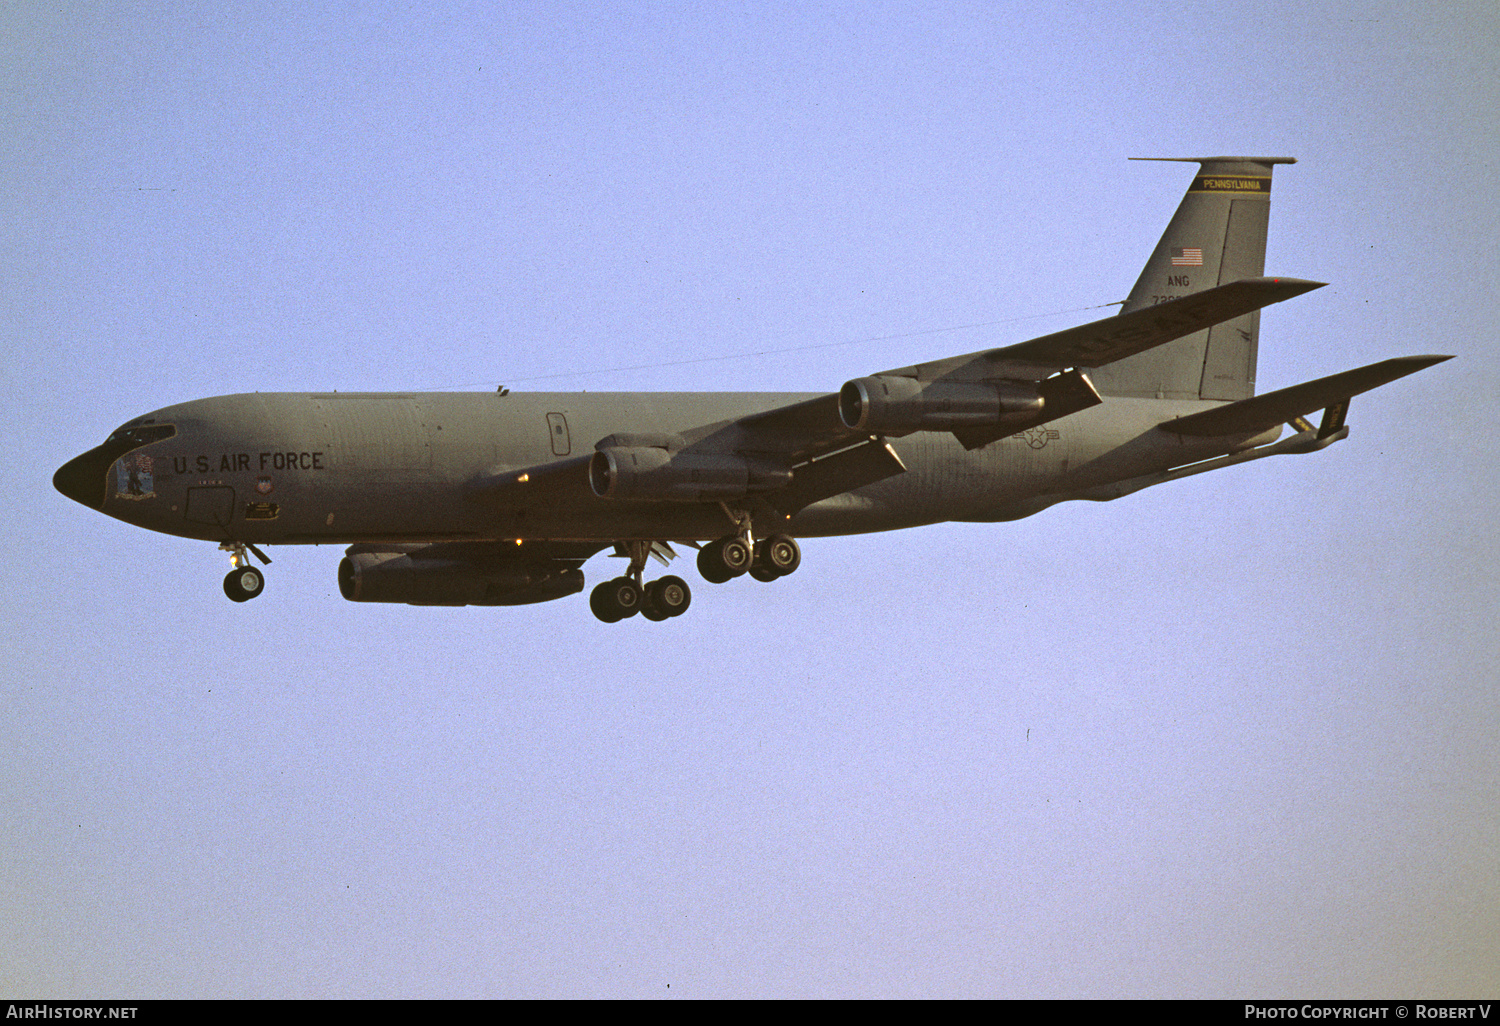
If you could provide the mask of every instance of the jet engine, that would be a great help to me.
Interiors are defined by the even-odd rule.
[[[739,499],[751,493],[785,487],[793,478],[790,469],[761,461],[728,454],[677,452],[654,446],[607,446],[595,452],[589,464],[589,480],[593,492],[601,498],[694,502]]]
[[[907,377],[877,376],[851,380],[841,387],[838,404],[841,421],[851,429],[874,434],[902,435],[918,431],[951,431],[1034,422],[1046,404],[1036,385],[1013,382],[923,382]]]
[[[578,569],[494,559],[423,558],[421,551],[356,551],[352,549],[339,565],[338,578],[341,595],[349,601],[444,606],[481,605],[486,606],[519,605],[555,600],[580,592],[585,584],[582,572]]]

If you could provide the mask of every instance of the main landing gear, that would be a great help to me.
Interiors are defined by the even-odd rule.
[[[237,603],[245,602],[260,595],[264,588],[264,577],[260,570],[250,565],[247,550],[254,552],[266,565],[272,561],[255,546],[240,542],[225,542],[220,545],[220,549],[231,553],[231,563],[234,567],[224,579],[223,586],[226,596]]]
[[[641,578],[647,557],[651,551],[651,542],[632,541],[623,544],[631,559],[626,574],[596,586],[590,594],[590,606],[596,617],[607,623],[614,623],[639,613],[647,619],[657,622],[681,615],[691,603],[691,590],[682,578],[671,574],[643,585]]]
[[[590,594],[590,607],[598,619],[611,624],[639,613],[649,620],[658,621],[677,616],[686,610],[691,600],[690,588],[682,578],[670,575],[643,585],[641,575],[654,543],[643,541],[619,543],[616,554],[629,554],[631,564],[625,574],[596,586]],[[757,581],[768,582],[790,574],[800,566],[800,548],[794,539],[778,534],[753,542],[748,515],[735,516],[740,531],[701,546],[696,564],[702,577],[710,583],[724,583],[747,573]]]
[[[731,535],[703,546],[698,555],[697,564],[701,575],[711,583],[724,583],[747,572],[757,581],[768,582],[790,574],[798,568],[801,558],[799,545],[792,539],[778,534],[752,544],[738,535]]]
[[[684,580],[674,575],[669,575],[643,585],[630,576],[622,576],[596,586],[590,596],[590,607],[599,620],[609,623],[617,622],[639,613],[649,620],[660,621],[680,615],[689,607],[692,593]]]
[[[755,542],[750,511],[721,504],[724,512],[736,525],[736,532],[704,545],[699,551],[697,566],[702,576],[711,583],[724,583],[747,572],[757,581],[768,582],[790,574],[798,568],[801,560],[800,549],[795,540],[784,535],[772,535]]]

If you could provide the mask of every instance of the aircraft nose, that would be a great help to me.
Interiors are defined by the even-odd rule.
[[[55,473],[53,479],[54,487],[65,496],[92,509],[103,510],[107,490],[106,475],[113,461],[97,448],[76,457],[62,465]]]

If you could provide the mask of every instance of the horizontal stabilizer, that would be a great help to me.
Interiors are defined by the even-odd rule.
[[[1442,354],[1391,359],[1168,421],[1160,425],[1163,429],[1177,434],[1198,437],[1220,436],[1258,433],[1318,410],[1334,406],[1356,395],[1451,358]]]
[[[1244,164],[1274,165],[1279,164],[1296,164],[1296,157],[1283,156],[1277,157],[1251,156],[1214,156],[1212,157],[1131,157],[1126,159],[1137,161],[1158,161],[1195,163],[1207,165]]]

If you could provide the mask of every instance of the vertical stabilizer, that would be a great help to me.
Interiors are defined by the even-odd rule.
[[[1122,314],[1234,281],[1263,275],[1273,165],[1295,163],[1291,157],[1223,157],[1201,158],[1155,158],[1199,163],[1199,170],[1124,305]],[[1148,398],[1238,400],[1254,395],[1259,319],[1258,310],[1091,372],[1091,377],[1101,394]]]

